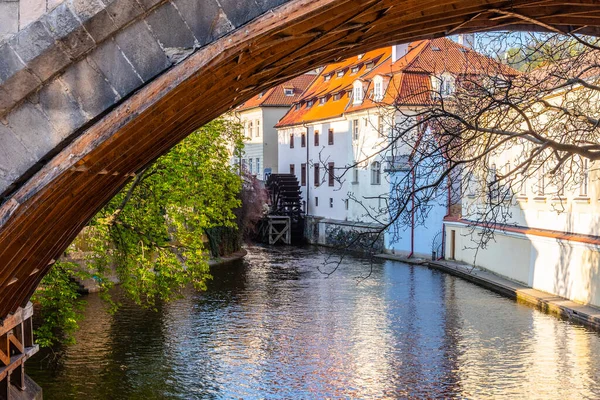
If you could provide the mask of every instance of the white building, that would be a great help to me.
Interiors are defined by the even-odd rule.
[[[254,175],[260,180],[266,180],[267,174],[279,172],[278,159],[277,130],[273,127],[286,113],[291,105],[298,100],[316,75],[312,74],[304,74],[285,83],[276,86],[263,92],[247,101],[236,108],[234,114],[237,119],[243,126],[245,137],[243,153],[240,160],[231,160],[235,163],[240,163],[250,173]]]
[[[452,93],[455,74],[466,70],[473,56],[485,58],[477,53],[448,39],[434,39],[379,49],[325,67],[301,98],[278,124],[280,172],[296,173],[300,182],[308,216],[320,223],[311,239],[324,244],[335,244],[331,237],[348,228],[381,229],[389,224],[389,204],[391,187],[397,179],[397,174],[388,174],[392,160],[409,153],[409,146],[396,144],[390,146],[395,130],[407,123],[417,110],[431,104],[432,92]],[[407,226],[392,226],[395,235],[386,234],[379,242],[380,249],[408,253],[417,249],[420,254],[431,254],[431,242],[437,234],[442,244],[443,218],[447,212],[445,206],[431,213],[432,221],[419,227],[415,240],[406,239],[415,236],[415,229],[407,231]]]
[[[582,303],[600,306],[600,177],[597,166],[588,160],[576,156],[558,167],[550,156],[543,164],[533,163],[526,174],[516,173],[515,181],[501,185],[511,199],[504,202],[508,211],[506,220],[499,221],[492,240],[483,248],[479,248],[476,237],[480,234],[482,225],[476,214],[486,192],[472,188],[481,185],[482,178],[473,178],[463,194],[461,218],[447,219],[446,224],[446,257],[474,264],[530,287]],[[598,94],[579,86],[569,86],[566,91],[554,91],[544,98],[548,103],[571,110],[583,111],[580,115],[598,115]],[[504,174],[514,170],[528,153],[523,146],[513,145],[508,149],[490,158],[488,169]],[[560,116],[538,112],[534,120],[544,127],[554,125],[563,130]],[[597,68],[589,68],[587,75],[581,74],[582,79],[598,82]],[[577,59],[572,67],[574,71],[589,67]],[[600,55],[592,52],[589,66],[597,65]],[[582,131],[578,134],[593,139],[593,131]],[[557,131],[561,135],[572,135],[577,138],[577,132]],[[484,171],[481,175],[490,174]]]

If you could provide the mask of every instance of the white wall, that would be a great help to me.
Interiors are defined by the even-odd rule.
[[[483,249],[479,249],[475,258],[475,242],[471,240],[471,229],[460,223],[446,222],[446,255],[449,259],[451,252],[451,230],[455,231],[456,243],[455,248],[456,260],[476,265],[508,278],[539,290],[567,298],[577,302],[600,306],[600,246],[571,241],[526,234],[496,232],[493,243]]]

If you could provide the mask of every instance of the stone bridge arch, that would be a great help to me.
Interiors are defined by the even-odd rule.
[[[597,35],[600,28],[600,10],[595,1],[519,0],[109,0],[65,0],[16,33],[0,40],[0,318],[24,306],[48,269],[90,219],[132,176],[198,127],[268,87],[325,63],[385,45],[452,34],[494,29],[539,30],[551,26],[562,31]]]

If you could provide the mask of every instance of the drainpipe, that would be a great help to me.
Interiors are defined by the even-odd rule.
[[[411,199],[412,203],[411,212],[411,249],[410,253],[407,258],[409,258],[409,259],[413,256],[414,252],[414,235],[415,213],[415,191],[416,179],[415,172],[414,170],[411,172],[412,176],[412,190]]]
[[[309,176],[310,176],[309,171],[309,130],[308,126],[305,125],[305,130],[306,158],[305,178],[306,190],[306,202],[305,217],[308,217],[309,213],[308,212],[310,204],[309,195],[310,191]]]

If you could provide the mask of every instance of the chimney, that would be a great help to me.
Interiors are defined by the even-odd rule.
[[[471,49],[473,49],[475,42],[475,34],[471,33],[469,34],[459,34],[458,37],[457,42],[461,45],[462,45]]]
[[[392,63],[394,63],[399,59],[406,55],[408,51],[408,48],[409,44],[407,43],[403,43],[405,44],[401,44],[392,46]]]

